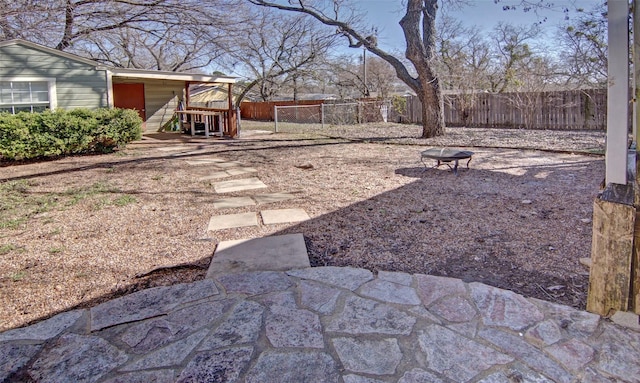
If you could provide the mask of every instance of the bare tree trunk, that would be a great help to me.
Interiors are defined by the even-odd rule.
[[[428,138],[438,136],[444,134],[444,115],[441,100],[441,92],[438,85],[432,83],[423,88],[423,91],[418,96],[419,99],[422,105],[422,138]],[[436,78],[434,82],[438,83]]]
[[[317,4],[325,4],[325,2],[304,2],[300,1],[280,2],[273,0],[247,0],[254,4],[289,11],[302,13],[312,16],[323,24],[337,28],[338,32],[349,39],[349,47],[356,48],[364,47],[369,51],[386,61],[394,68],[399,79],[406,83],[417,95],[422,104],[423,112],[423,138],[428,138],[444,134],[444,119],[440,86],[438,79],[434,71],[433,65],[436,37],[436,17],[438,6],[438,0],[406,0],[406,13],[399,23],[405,35],[406,46],[405,57],[411,62],[418,77],[413,76],[401,60],[377,47],[376,35],[367,35],[358,31],[347,21],[341,21],[338,17],[337,11],[340,7],[341,1],[333,0],[335,17],[328,16],[332,14],[328,9],[319,8]]]
[[[63,35],[56,47],[56,49],[60,50],[64,50],[70,46],[72,37],[74,22],[74,5],[71,0],[67,0],[65,8],[65,25]]]
[[[407,44],[405,55],[415,68],[418,76],[412,83],[408,83],[417,94],[422,104],[423,129],[422,138],[429,138],[444,134],[444,117],[442,109],[442,96],[439,81],[434,72],[432,62],[434,58],[435,42],[435,24],[437,7],[437,0],[407,0],[407,12],[400,22]]]

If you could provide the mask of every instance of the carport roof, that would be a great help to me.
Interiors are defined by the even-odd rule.
[[[127,78],[156,79],[202,83],[225,83],[232,84],[236,82],[236,77],[220,76],[213,76],[198,74],[184,73],[152,70],[130,69],[108,67],[107,69],[114,77]]]

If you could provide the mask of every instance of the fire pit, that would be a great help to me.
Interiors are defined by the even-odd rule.
[[[436,168],[444,164],[447,165],[457,176],[458,162],[460,160],[468,159],[466,166],[469,168],[469,164],[472,158],[473,152],[450,148],[430,148],[421,152],[421,160],[425,167],[425,170],[429,168],[424,161],[425,158],[436,160],[437,164],[430,168]],[[455,164],[452,168],[450,164],[452,162]]]

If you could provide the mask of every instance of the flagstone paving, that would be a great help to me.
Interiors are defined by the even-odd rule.
[[[217,275],[198,282],[148,289],[106,302],[92,308],[66,312],[28,327],[0,332],[0,381],[7,382],[261,382],[336,382],[357,383],[480,382],[484,383],[521,382],[640,382],[640,333],[621,327],[596,315],[480,284],[434,276],[381,272],[377,276],[361,268],[318,267],[282,271],[265,271]]]
[[[301,222],[310,219],[309,215],[302,209],[276,209],[272,210],[264,210],[260,212],[262,220],[265,225],[285,223]]]
[[[266,185],[256,177],[252,177],[250,178],[240,179],[234,180],[224,181],[213,184],[214,190],[218,193],[225,193],[241,191],[257,189],[263,188],[267,188],[267,185]]]
[[[302,234],[289,234],[283,235],[259,238],[225,241],[220,242],[216,248],[206,277],[224,273],[232,273],[254,271],[279,271],[300,268],[310,267],[310,263],[305,242]]]

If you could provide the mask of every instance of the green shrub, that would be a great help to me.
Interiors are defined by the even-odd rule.
[[[141,129],[142,121],[136,112],[132,110],[103,108],[95,110],[84,109],[47,111],[40,113],[32,113],[22,112],[15,115],[7,113],[0,113],[0,158],[4,159],[17,160],[73,154],[96,152],[109,152],[141,137]]]

